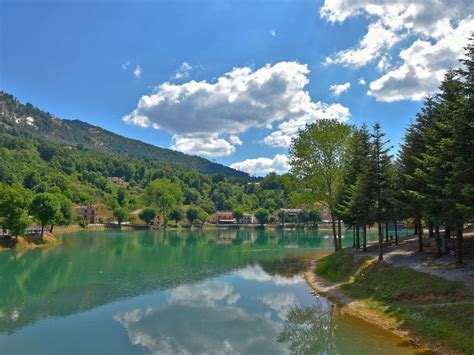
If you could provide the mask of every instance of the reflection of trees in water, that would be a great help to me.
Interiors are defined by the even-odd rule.
[[[336,352],[335,335],[334,336],[335,328],[334,315],[335,309],[330,305],[328,310],[319,300],[314,306],[302,308],[298,307],[293,308],[289,311],[284,325],[284,329],[278,337],[278,341],[287,343],[289,351],[293,354],[330,354]]]
[[[263,260],[258,263],[264,271],[268,274],[272,276],[281,276],[289,278],[299,275],[307,270],[309,263],[309,257],[302,255],[304,256],[298,256],[286,257],[279,259],[267,260]]]

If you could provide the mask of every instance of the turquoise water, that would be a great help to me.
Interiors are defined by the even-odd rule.
[[[24,252],[0,252],[0,354],[166,354],[183,353],[233,354],[328,353],[353,354],[406,354],[414,351],[382,330],[343,315],[325,298],[312,296],[301,275],[307,267],[310,258],[332,248],[332,241],[324,232],[294,231],[220,230],[208,231],[119,231],[81,232],[62,236],[65,242],[61,246]],[[352,237],[347,236],[344,243],[352,244]]]

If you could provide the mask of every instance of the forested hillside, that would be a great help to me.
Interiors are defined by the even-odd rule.
[[[201,207],[208,215],[218,209],[251,211],[263,206],[270,211],[292,204],[291,192],[296,190],[295,181],[287,175],[279,176],[272,174],[259,182],[252,182],[233,177],[227,177],[221,174],[204,174],[155,160],[124,157],[115,154],[81,150],[48,143],[42,143],[22,137],[16,137],[0,132],[0,186],[11,186],[13,190],[24,191],[30,197],[35,194],[48,193],[64,195],[74,204],[103,204],[112,210],[122,207],[129,211],[146,206],[145,189],[156,179],[169,181],[180,190],[180,203]],[[121,178],[126,182],[120,187],[109,178]]]
[[[67,120],[59,119],[50,114],[39,109],[28,103],[23,105],[11,95],[0,91],[0,131],[16,136],[25,137],[39,141],[75,147],[82,150],[90,150],[113,153],[134,158],[142,158],[175,164],[186,167],[188,169],[211,174],[218,173],[234,177],[249,178],[248,174],[235,170],[200,157],[187,155],[173,150],[162,148],[136,140],[124,137],[98,127],[79,120]]]

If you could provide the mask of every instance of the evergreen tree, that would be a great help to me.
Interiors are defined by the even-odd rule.
[[[373,128],[372,141],[372,145],[370,161],[369,182],[371,191],[370,196],[373,197],[374,215],[374,219],[378,225],[379,253],[378,257],[379,261],[383,260],[383,243],[382,222],[387,220],[388,210],[390,202],[390,169],[391,157],[388,153],[390,149],[386,147],[387,141],[383,141],[385,134],[381,132],[381,127],[379,123],[376,123]]]

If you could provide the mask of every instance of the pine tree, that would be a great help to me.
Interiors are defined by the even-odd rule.
[[[425,101],[420,113],[417,114],[415,123],[411,124],[407,129],[404,143],[401,147],[398,163],[400,167],[399,174],[400,190],[402,191],[400,199],[403,206],[405,215],[414,218],[417,227],[418,237],[418,252],[423,251],[423,243],[422,239],[423,233],[422,221],[424,204],[423,197],[426,187],[423,179],[419,173],[419,169],[421,169],[423,161],[423,154],[427,151],[424,142],[424,138],[426,131],[431,125],[434,120],[434,112],[435,102],[430,95]]]
[[[370,196],[373,196],[374,215],[374,219],[378,225],[379,253],[378,260],[383,261],[383,243],[382,222],[387,218],[390,201],[390,171],[391,157],[388,153],[390,149],[386,147],[387,141],[383,141],[385,134],[381,132],[381,127],[379,123],[376,123],[373,128],[372,141],[372,153],[370,159],[371,170],[369,172],[368,180],[371,191]]]

